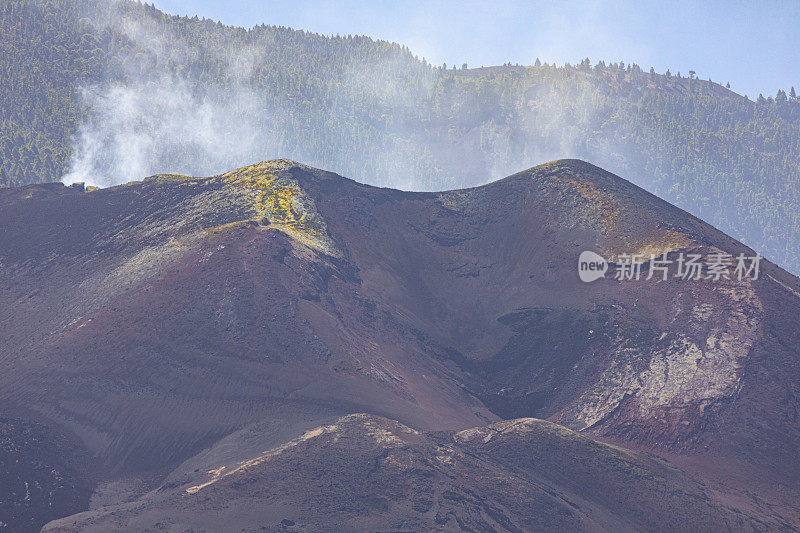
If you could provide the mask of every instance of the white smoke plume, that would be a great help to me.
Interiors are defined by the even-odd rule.
[[[237,87],[218,99],[207,93],[198,94],[192,91],[184,79],[165,77],[153,82],[124,85],[116,83],[106,87],[85,89],[83,93],[92,110],[92,118],[81,125],[74,148],[70,171],[64,178],[65,182],[84,181],[92,185],[109,186],[159,173],[174,173],[204,175],[219,173],[249,161],[279,156],[279,145],[263,132],[258,121],[268,120],[270,112],[259,106],[259,101],[251,92]]]
[[[284,157],[336,172],[369,184],[416,190],[454,188],[481,184],[548,160],[574,156],[586,156],[585,133],[598,109],[588,95],[569,102],[545,87],[542,94],[514,97],[519,101],[513,121],[498,111],[498,95],[458,90],[458,84],[441,86],[442,73],[421,67],[416,72],[404,73],[409,64],[395,54],[374,54],[367,60],[345,56],[335,81],[328,80],[326,112],[304,106],[301,95],[270,94],[256,78],[265,74],[258,69],[276,46],[273,33],[263,32],[255,39],[235,39],[236,32],[224,35],[213,47],[170,37],[170,25],[160,18],[118,9],[121,4],[111,4],[110,10],[90,16],[100,29],[112,29],[133,44],[121,59],[122,74],[112,81],[82,88],[83,99],[89,112],[74,138],[70,168],[63,181],[109,186],[160,173],[212,175],[257,161]],[[440,105],[438,122],[420,113],[435,97]],[[210,62],[215,66],[215,77],[200,81],[196,68]],[[557,136],[539,134],[544,130],[560,132]]]

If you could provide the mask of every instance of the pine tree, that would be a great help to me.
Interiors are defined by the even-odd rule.
[[[444,137],[480,129],[533,103],[531,120],[511,124],[515,145],[504,151],[489,142],[475,154],[489,166],[506,167],[536,163],[541,152],[555,150],[567,136],[586,139],[575,155],[614,169],[618,162],[595,147],[614,144],[631,153],[645,154],[631,163],[625,173],[652,186],[655,192],[751,243],[800,272],[800,234],[793,213],[800,212],[800,171],[796,163],[800,155],[800,109],[795,88],[768,99],[760,97],[761,109],[746,97],[726,92],[700,94],[660,89],[683,82],[668,70],[644,79],[637,64],[597,62],[598,66],[581,73],[536,59],[536,75],[511,76],[502,71],[463,76],[451,72],[446,63],[437,69],[414,57],[406,47],[359,37],[332,38],[262,24],[248,31],[208,21],[195,23],[191,18],[168,16],[130,0],[115,1],[130,21],[152,23],[153,38],[192,54],[177,61],[142,53],[141,45],[108,28],[100,32],[82,21],[85,2],[102,3],[106,0],[55,0],[0,2],[0,40],[12,53],[0,52],[0,186],[58,179],[70,160],[72,138],[87,112],[75,87],[129,83],[130,72],[157,77],[163,73],[190,82],[199,94],[226,94],[230,86],[227,58],[237,58],[237,49],[270,43],[269,52],[256,63],[248,88],[280,117],[273,126],[264,116],[252,117],[264,131],[253,132],[279,138],[286,153],[304,159],[317,156],[320,165],[330,165],[350,177],[367,181],[376,174],[389,182],[401,173],[410,183],[429,189],[471,184],[467,162],[441,156]],[[379,103],[350,78],[347,65],[359,64],[367,75],[396,85],[405,97],[398,105]],[[576,101],[590,101],[598,124],[580,118],[566,125],[560,112]],[[387,117],[398,116],[420,126],[405,131],[412,139],[398,139],[397,128],[373,127]],[[698,199],[707,198],[719,205],[754,205],[747,213],[707,212]],[[393,158],[384,158],[386,146],[418,146],[421,135],[431,142],[423,152],[413,147]],[[768,102],[781,101],[792,101],[774,114]],[[358,113],[332,110],[332,101]],[[319,153],[308,147],[309,138],[319,142]],[[770,150],[752,150],[748,147],[769,145]],[[49,50],[45,62],[39,51]]]

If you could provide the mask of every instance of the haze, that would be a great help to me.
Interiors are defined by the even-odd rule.
[[[155,5],[169,13],[210,18],[234,25],[248,27],[261,23],[286,26],[329,35],[361,34],[406,44],[416,54],[434,64],[481,66],[507,63],[532,65],[536,58],[561,65],[566,62],[576,63],[588,56],[591,60],[624,61],[662,72],[669,68],[674,73],[695,70],[699,77],[725,83],[730,81],[733,90],[754,99],[761,93],[767,96],[800,84],[800,4],[793,2],[676,2],[665,11],[661,2],[636,2],[632,1],[530,2],[515,0],[500,0],[496,2],[410,1],[391,2],[383,0],[372,2],[317,0],[299,3],[287,0],[234,0],[222,3],[211,0],[156,0]]]

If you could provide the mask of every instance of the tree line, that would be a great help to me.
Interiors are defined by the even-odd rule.
[[[224,101],[234,88],[245,88],[264,112],[253,115],[254,134],[278,144],[282,155],[372,184],[431,190],[476,185],[557,157],[578,157],[615,172],[704,219],[797,273],[800,269],[800,106],[794,87],[751,100],[718,83],[699,79],[694,71],[660,74],[633,64],[583,61],[558,67],[536,59],[531,66],[507,65],[474,69],[430,65],[403,46],[359,36],[324,36],[283,27],[259,25],[247,30],[196,17],[172,17],[150,5],[128,0],[10,0],[0,4],[0,187],[59,180],[68,169],[80,126],[97,114],[85,92],[112,83],[145,88],[167,77],[186,81],[191,92]],[[171,152],[171,158],[197,156]],[[253,161],[230,161],[236,167]]]

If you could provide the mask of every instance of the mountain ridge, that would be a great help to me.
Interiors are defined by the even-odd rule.
[[[800,435],[792,420],[798,411],[800,280],[764,259],[759,279],[684,280],[660,278],[620,281],[610,275],[589,284],[579,281],[576,262],[582,249],[617,255],[625,253],[753,253],[722,232],[592,164],[559,160],[484,186],[464,190],[412,193],[373,187],[286,160],[259,163],[206,179],[163,175],[107,189],[41,185],[0,191],[0,235],[0,358],[9,370],[0,379],[3,415],[56,433],[52,443],[76,439],[98,470],[90,479],[70,472],[72,487],[94,486],[96,509],[130,502],[188,476],[203,484],[202,472],[239,464],[342,417],[366,412],[423,433],[457,432],[518,419],[540,418],[592,440],[663,457],[721,505],[775,527],[796,528],[800,520],[792,504],[800,470],[791,466]],[[401,504],[368,503],[352,516],[410,520],[436,528],[436,513],[418,515],[411,500]],[[531,519],[520,511],[511,512],[501,490],[503,512],[490,520],[467,499],[442,512],[470,524]],[[24,486],[11,484],[7,493],[21,513],[15,520],[45,520],[38,507],[24,503]],[[743,471],[775,481],[744,504],[749,488]],[[350,468],[361,469],[375,457],[343,455]],[[437,461],[432,448],[408,443],[426,461]],[[69,514],[82,511],[89,494],[82,487]],[[359,488],[338,484],[335,497],[353,498]],[[737,474],[725,483],[715,473],[722,464]],[[24,472],[40,472],[30,458],[19,457]],[[614,514],[607,504],[591,505],[595,516]],[[162,517],[178,511],[155,506]],[[641,505],[658,497],[648,492]]]
[[[457,432],[423,433],[391,420],[366,414],[352,414],[306,432],[291,441],[246,460],[195,473],[162,486],[129,504],[90,511],[48,524],[44,531],[101,531],[109,527],[143,529],[157,520],[174,528],[230,528],[253,523],[248,514],[256,515],[265,530],[327,529],[332,523],[349,530],[381,528],[454,530],[489,529],[504,531],[526,531],[568,527],[578,530],[612,529],[625,531],[665,529],[674,531],[693,521],[698,530],[712,530],[722,522],[735,529],[756,529],[768,525],[749,513],[739,514],[710,498],[704,487],[683,476],[663,461],[593,441],[563,427],[538,419],[517,419]],[[354,504],[338,491],[306,488],[323,507],[318,514],[311,514],[298,487],[285,479],[297,475],[297,467],[290,467],[293,459],[333,485],[351,470],[338,467],[363,454],[357,464],[373,466],[357,473],[356,492],[366,505]],[[239,499],[243,488],[262,497],[260,510],[247,512],[248,499]],[[655,485],[667,495],[655,504],[640,496],[653,491]],[[502,480],[497,485],[480,475],[485,472]],[[592,479],[594,472],[602,472],[604,484]],[[335,460],[321,460],[319,449]]]
[[[197,175],[215,173],[267,154],[283,154],[373,184],[432,190],[474,185],[512,173],[532,162],[568,156],[589,160],[627,178],[704,219],[797,273],[800,238],[797,201],[800,103],[782,90],[773,98],[746,99],[708,80],[650,72],[635,64],[580,61],[580,65],[504,67],[476,71],[443,69],[416,58],[406,47],[360,37],[324,37],[261,24],[248,31],[205,20],[172,16],[137,2],[11,0],[0,11],[1,34],[6,36],[0,108],[0,184],[22,184],[59,179],[119,182],[166,170]],[[125,115],[132,105],[142,127],[134,128]]]

